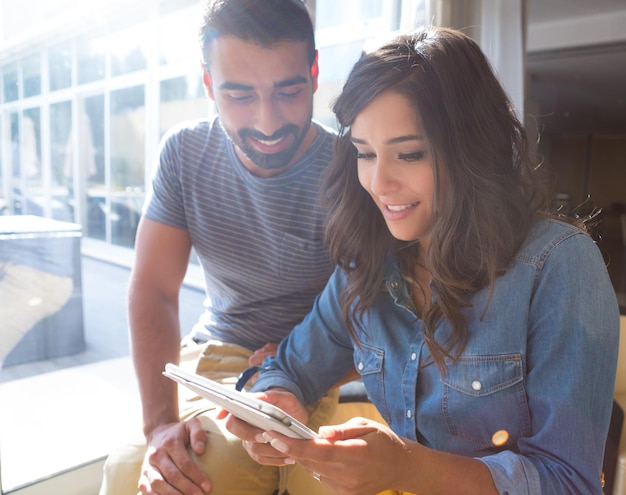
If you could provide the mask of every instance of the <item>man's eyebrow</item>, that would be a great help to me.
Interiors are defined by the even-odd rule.
[[[278,82],[273,86],[277,88],[281,88],[302,84],[304,84],[308,82],[306,78],[302,76],[295,76],[293,78]]]
[[[230,81],[227,81],[219,85],[220,90],[250,91],[254,91],[254,86],[244,84]],[[274,88],[281,88],[290,87],[296,85],[303,84],[307,83],[307,79],[302,76],[295,76],[295,77],[278,82],[274,84]]]
[[[231,90],[246,91],[250,91],[254,89],[253,86],[243,84],[239,83],[227,81],[221,84],[220,83],[219,89],[222,90]]]
[[[385,144],[395,144],[410,141],[419,141],[424,140],[424,137],[419,135],[403,135],[405,136],[400,136],[392,138],[386,141]],[[351,141],[356,144],[368,144],[365,140],[352,136],[351,137]]]

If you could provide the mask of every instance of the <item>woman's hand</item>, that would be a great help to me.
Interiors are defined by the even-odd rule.
[[[261,464],[277,466],[288,464],[293,464],[294,461],[290,459],[282,453],[278,451],[269,444],[269,438],[265,432],[234,416],[229,414],[226,421],[226,427],[229,431],[243,440],[243,446],[249,454],[252,459]],[[278,407],[302,423],[306,423],[308,416],[308,412],[293,394],[283,389],[272,389],[265,392],[255,395],[257,399],[263,400]],[[222,417],[227,416],[224,411]]]
[[[273,432],[266,433],[263,437],[269,440],[269,445],[282,455],[282,459],[285,464],[296,462],[312,474],[316,473],[325,489],[334,495],[369,495],[403,485],[402,478],[407,472],[411,472],[411,447],[418,447],[415,443],[404,440],[384,425],[364,418],[354,418],[341,425],[321,427],[319,433],[320,438],[315,440],[295,440]]]

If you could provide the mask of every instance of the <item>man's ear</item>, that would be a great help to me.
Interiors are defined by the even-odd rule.
[[[207,95],[211,100],[215,100],[212,85],[211,77],[208,71],[206,64],[202,63],[202,78],[205,91]]]
[[[317,50],[316,53],[314,61],[312,65],[311,66],[311,75],[313,83],[313,92],[315,92],[318,88],[319,64],[318,66],[318,63],[319,53]]]

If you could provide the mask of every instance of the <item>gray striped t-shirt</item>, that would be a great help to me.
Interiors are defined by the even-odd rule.
[[[252,350],[260,348],[267,342],[278,342],[308,313],[316,296],[324,286],[333,268],[323,239],[324,216],[319,199],[320,174],[330,161],[334,148],[335,132],[316,122],[317,136],[311,148],[300,161],[284,173],[272,178],[261,178],[251,175],[235,155],[233,146],[216,117],[210,119],[184,123],[169,131],[162,141],[159,162],[153,178],[153,187],[147,198],[145,214],[150,219],[188,231],[204,272],[206,295],[205,310],[193,331],[211,338],[244,346]]]

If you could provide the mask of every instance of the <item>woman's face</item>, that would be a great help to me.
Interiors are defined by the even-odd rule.
[[[358,176],[361,185],[370,195],[382,213],[391,234],[397,239],[407,241],[419,240],[423,244],[428,244],[432,225],[432,207],[434,187],[434,178],[431,151],[413,107],[405,96],[386,90],[369,103],[356,117],[351,127],[351,140],[357,150]]]

